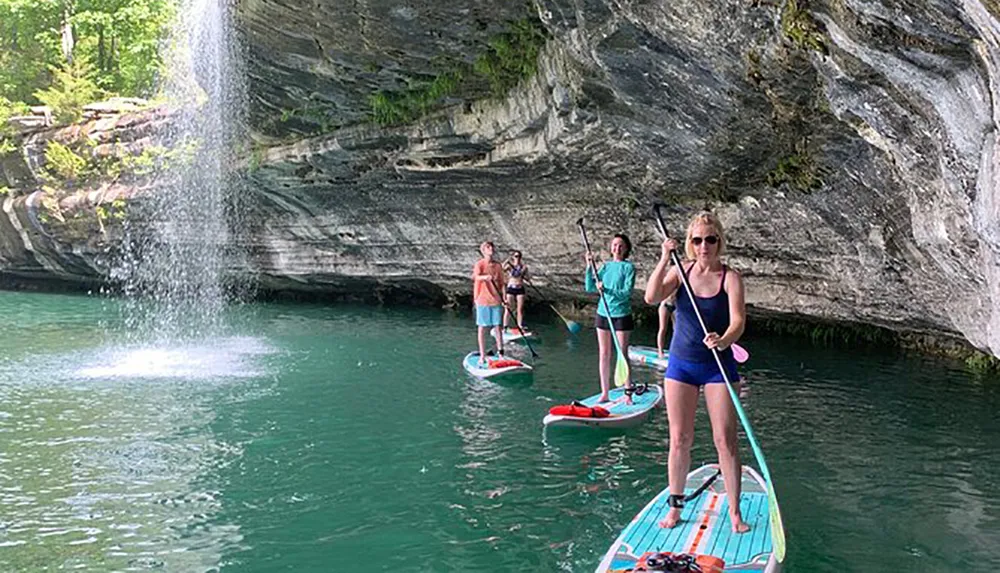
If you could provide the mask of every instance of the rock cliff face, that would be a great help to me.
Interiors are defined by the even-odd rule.
[[[354,126],[270,149],[253,177],[262,212],[254,235],[263,274],[282,284],[338,282],[345,277],[428,281],[449,289],[462,289],[479,240],[493,237],[505,248],[522,248],[540,280],[567,293],[580,290],[581,249],[574,221],[584,215],[597,238],[621,229],[633,235],[639,267],[647,271],[657,255],[656,239],[644,214],[650,200],[661,199],[671,206],[671,228],[679,234],[692,211],[707,205],[719,211],[732,236],[729,260],[747,276],[749,301],[755,308],[965,337],[974,345],[1000,353],[1000,290],[996,128],[1000,37],[995,5],[978,2],[622,2],[554,0],[533,5],[549,34],[534,76],[501,99],[457,105],[403,127]],[[430,2],[360,2],[347,9],[334,2],[296,6],[258,1],[243,4],[244,21],[252,46],[253,92],[261,95],[260,118],[296,101],[328,101],[343,117],[362,120],[371,94],[409,77],[441,74],[431,63],[475,54],[490,37],[492,22],[520,17],[517,12],[470,3],[460,10]]]
[[[35,127],[23,134],[18,152],[0,157],[0,205],[0,278],[5,284],[17,286],[56,283],[61,288],[96,288],[109,282],[114,271],[116,254],[123,238],[122,228],[128,201],[156,191],[150,177],[136,174],[155,171],[155,161],[147,149],[155,149],[156,134],[163,134],[171,124],[170,113],[161,108],[131,114],[117,109],[89,115],[95,116],[79,124],[60,128]],[[138,165],[137,158],[148,160],[148,165]]]
[[[248,162],[252,215],[242,233],[264,288],[337,292],[403,291],[437,300],[465,292],[479,241],[493,238],[501,249],[522,248],[539,284],[564,297],[579,296],[583,264],[576,219],[583,216],[596,243],[621,230],[632,235],[642,280],[658,256],[658,240],[647,214],[651,200],[665,201],[671,230],[679,235],[693,211],[708,206],[720,213],[730,236],[729,262],[745,274],[753,310],[866,323],[960,340],[1000,355],[1000,202],[997,127],[1000,114],[1000,8],[994,0],[796,2],[540,0],[528,5],[518,2],[357,1],[241,0],[237,20],[246,40],[256,148]],[[485,55],[502,59],[525,24],[542,31],[531,77],[497,91],[496,73],[479,64]],[[17,248],[5,245],[7,266]]]

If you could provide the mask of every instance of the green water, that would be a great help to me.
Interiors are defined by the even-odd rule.
[[[630,431],[542,431],[540,420],[550,405],[596,392],[595,342],[591,331],[571,340],[557,322],[538,323],[540,360],[533,381],[504,385],[469,380],[459,362],[474,345],[474,328],[467,313],[320,306],[256,305],[230,309],[230,332],[213,339],[156,346],[124,345],[115,302],[89,297],[0,293],[0,313],[7,321],[0,335],[0,571],[75,570],[262,571],[592,571],[624,525],[665,485],[666,425],[664,414]],[[1000,423],[1000,380],[977,378],[930,360],[808,348],[787,340],[748,340],[750,386],[744,401],[769,462],[789,534],[788,571],[987,571],[1000,567]],[[695,462],[714,458],[704,412],[698,417]],[[635,340],[648,343],[652,333],[639,331]]]

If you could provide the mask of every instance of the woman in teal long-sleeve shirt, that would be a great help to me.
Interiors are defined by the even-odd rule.
[[[599,349],[599,367],[601,387],[601,402],[608,401],[609,397],[612,362],[615,353],[611,330],[613,326],[623,353],[627,355],[630,334],[634,327],[631,309],[631,296],[635,283],[635,267],[628,259],[631,249],[630,239],[625,234],[616,234],[609,245],[613,259],[599,267],[595,281],[590,262],[590,254],[586,254],[587,267],[585,278],[585,287],[587,292],[603,291],[607,306],[599,301],[595,320]]]

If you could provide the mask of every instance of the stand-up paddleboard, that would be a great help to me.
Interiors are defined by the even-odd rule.
[[[463,365],[466,371],[477,378],[486,379],[499,377],[530,374],[533,370],[531,366],[517,359],[506,357],[487,356],[486,361],[480,365],[479,356],[479,352],[471,352],[463,359]]]
[[[667,516],[669,488],[663,489],[625,528],[606,554],[597,569],[597,573],[636,571],[638,566],[670,559],[677,561],[692,560],[700,566],[701,571],[717,573],[734,571],[776,573],[781,569],[773,553],[766,485],[761,475],[747,465],[742,468],[741,514],[751,530],[740,535],[732,532],[725,486],[716,463],[700,467],[688,474],[684,493],[689,496],[709,481],[708,487],[694,498],[685,502],[679,525],[669,530],[658,525]]]
[[[628,359],[634,363],[640,365],[644,365],[664,370],[666,370],[668,363],[668,353],[664,351],[664,357],[659,359],[656,347],[630,345],[628,349]]]
[[[547,414],[542,421],[545,427],[590,427],[613,428],[627,428],[638,424],[645,420],[655,407],[662,402],[662,390],[659,384],[654,384],[646,386],[646,391],[642,394],[632,393],[632,404],[626,404],[625,387],[612,389],[609,393],[610,401],[598,403],[599,393],[580,402],[588,407],[600,406],[610,413],[609,417],[599,418]]]
[[[529,330],[525,329],[522,330],[515,327],[510,327],[502,331],[502,339],[504,343],[523,341],[523,339],[536,340],[538,339],[537,334]],[[490,336],[496,336],[492,332]]]

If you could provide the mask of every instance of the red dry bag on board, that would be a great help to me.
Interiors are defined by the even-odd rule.
[[[553,415],[587,418],[605,418],[610,416],[610,412],[604,408],[599,406],[589,407],[579,403],[553,406],[548,412]]]

